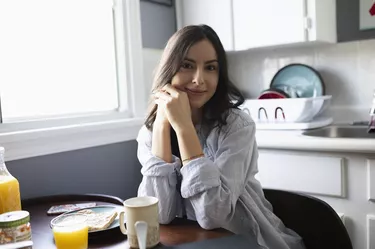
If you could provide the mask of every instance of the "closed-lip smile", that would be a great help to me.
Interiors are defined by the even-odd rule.
[[[196,94],[197,95],[202,94],[206,92],[205,90],[191,89],[186,89],[189,93]]]

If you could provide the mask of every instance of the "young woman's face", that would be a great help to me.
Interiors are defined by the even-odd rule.
[[[187,93],[190,103],[191,109],[198,109],[204,106],[204,104],[208,102],[215,92],[217,87],[219,76],[219,64],[218,64],[216,52],[213,46],[209,41],[205,39],[193,45],[189,50],[186,57],[183,61],[179,70],[172,79],[171,85],[178,89]]]

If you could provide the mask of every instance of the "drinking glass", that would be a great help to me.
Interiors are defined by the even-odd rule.
[[[88,249],[88,233],[87,216],[84,214],[79,214],[75,213],[71,214],[62,215],[60,218],[56,219],[52,222],[52,226],[55,243],[57,249]]]

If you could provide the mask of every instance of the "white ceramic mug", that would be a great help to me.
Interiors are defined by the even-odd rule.
[[[123,234],[127,235],[128,239],[129,246],[132,248],[139,248],[136,230],[135,226],[137,222],[143,222],[147,224],[147,232],[146,247],[149,248],[156,246],[160,240],[159,226],[158,215],[158,199],[154,197],[146,196],[141,197],[136,197],[125,200],[123,204],[126,212],[120,212],[119,216],[120,222],[120,229]],[[126,227],[125,229],[124,222],[124,213],[126,217]]]

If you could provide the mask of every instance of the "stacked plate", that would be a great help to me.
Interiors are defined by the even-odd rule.
[[[325,92],[325,88],[324,83],[321,76],[318,71],[309,66],[302,64],[291,64],[284,67],[277,72],[271,81],[270,88],[262,92],[258,99],[283,98],[309,98],[314,97],[323,96]]]
[[[249,113],[255,122],[263,124],[284,124],[283,127],[287,123],[294,123],[293,127],[296,127],[295,123],[304,124],[300,127],[307,127],[305,123],[311,123],[316,119],[329,107],[332,95],[324,95],[325,91],[324,83],[319,73],[313,68],[303,64],[290,64],[278,71],[271,81],[270,88],[262,92],[258,99],[246,100],[242,107],[243,110]],[[319,118],[319,123],[322,126],[330,124],[333,118]]]

